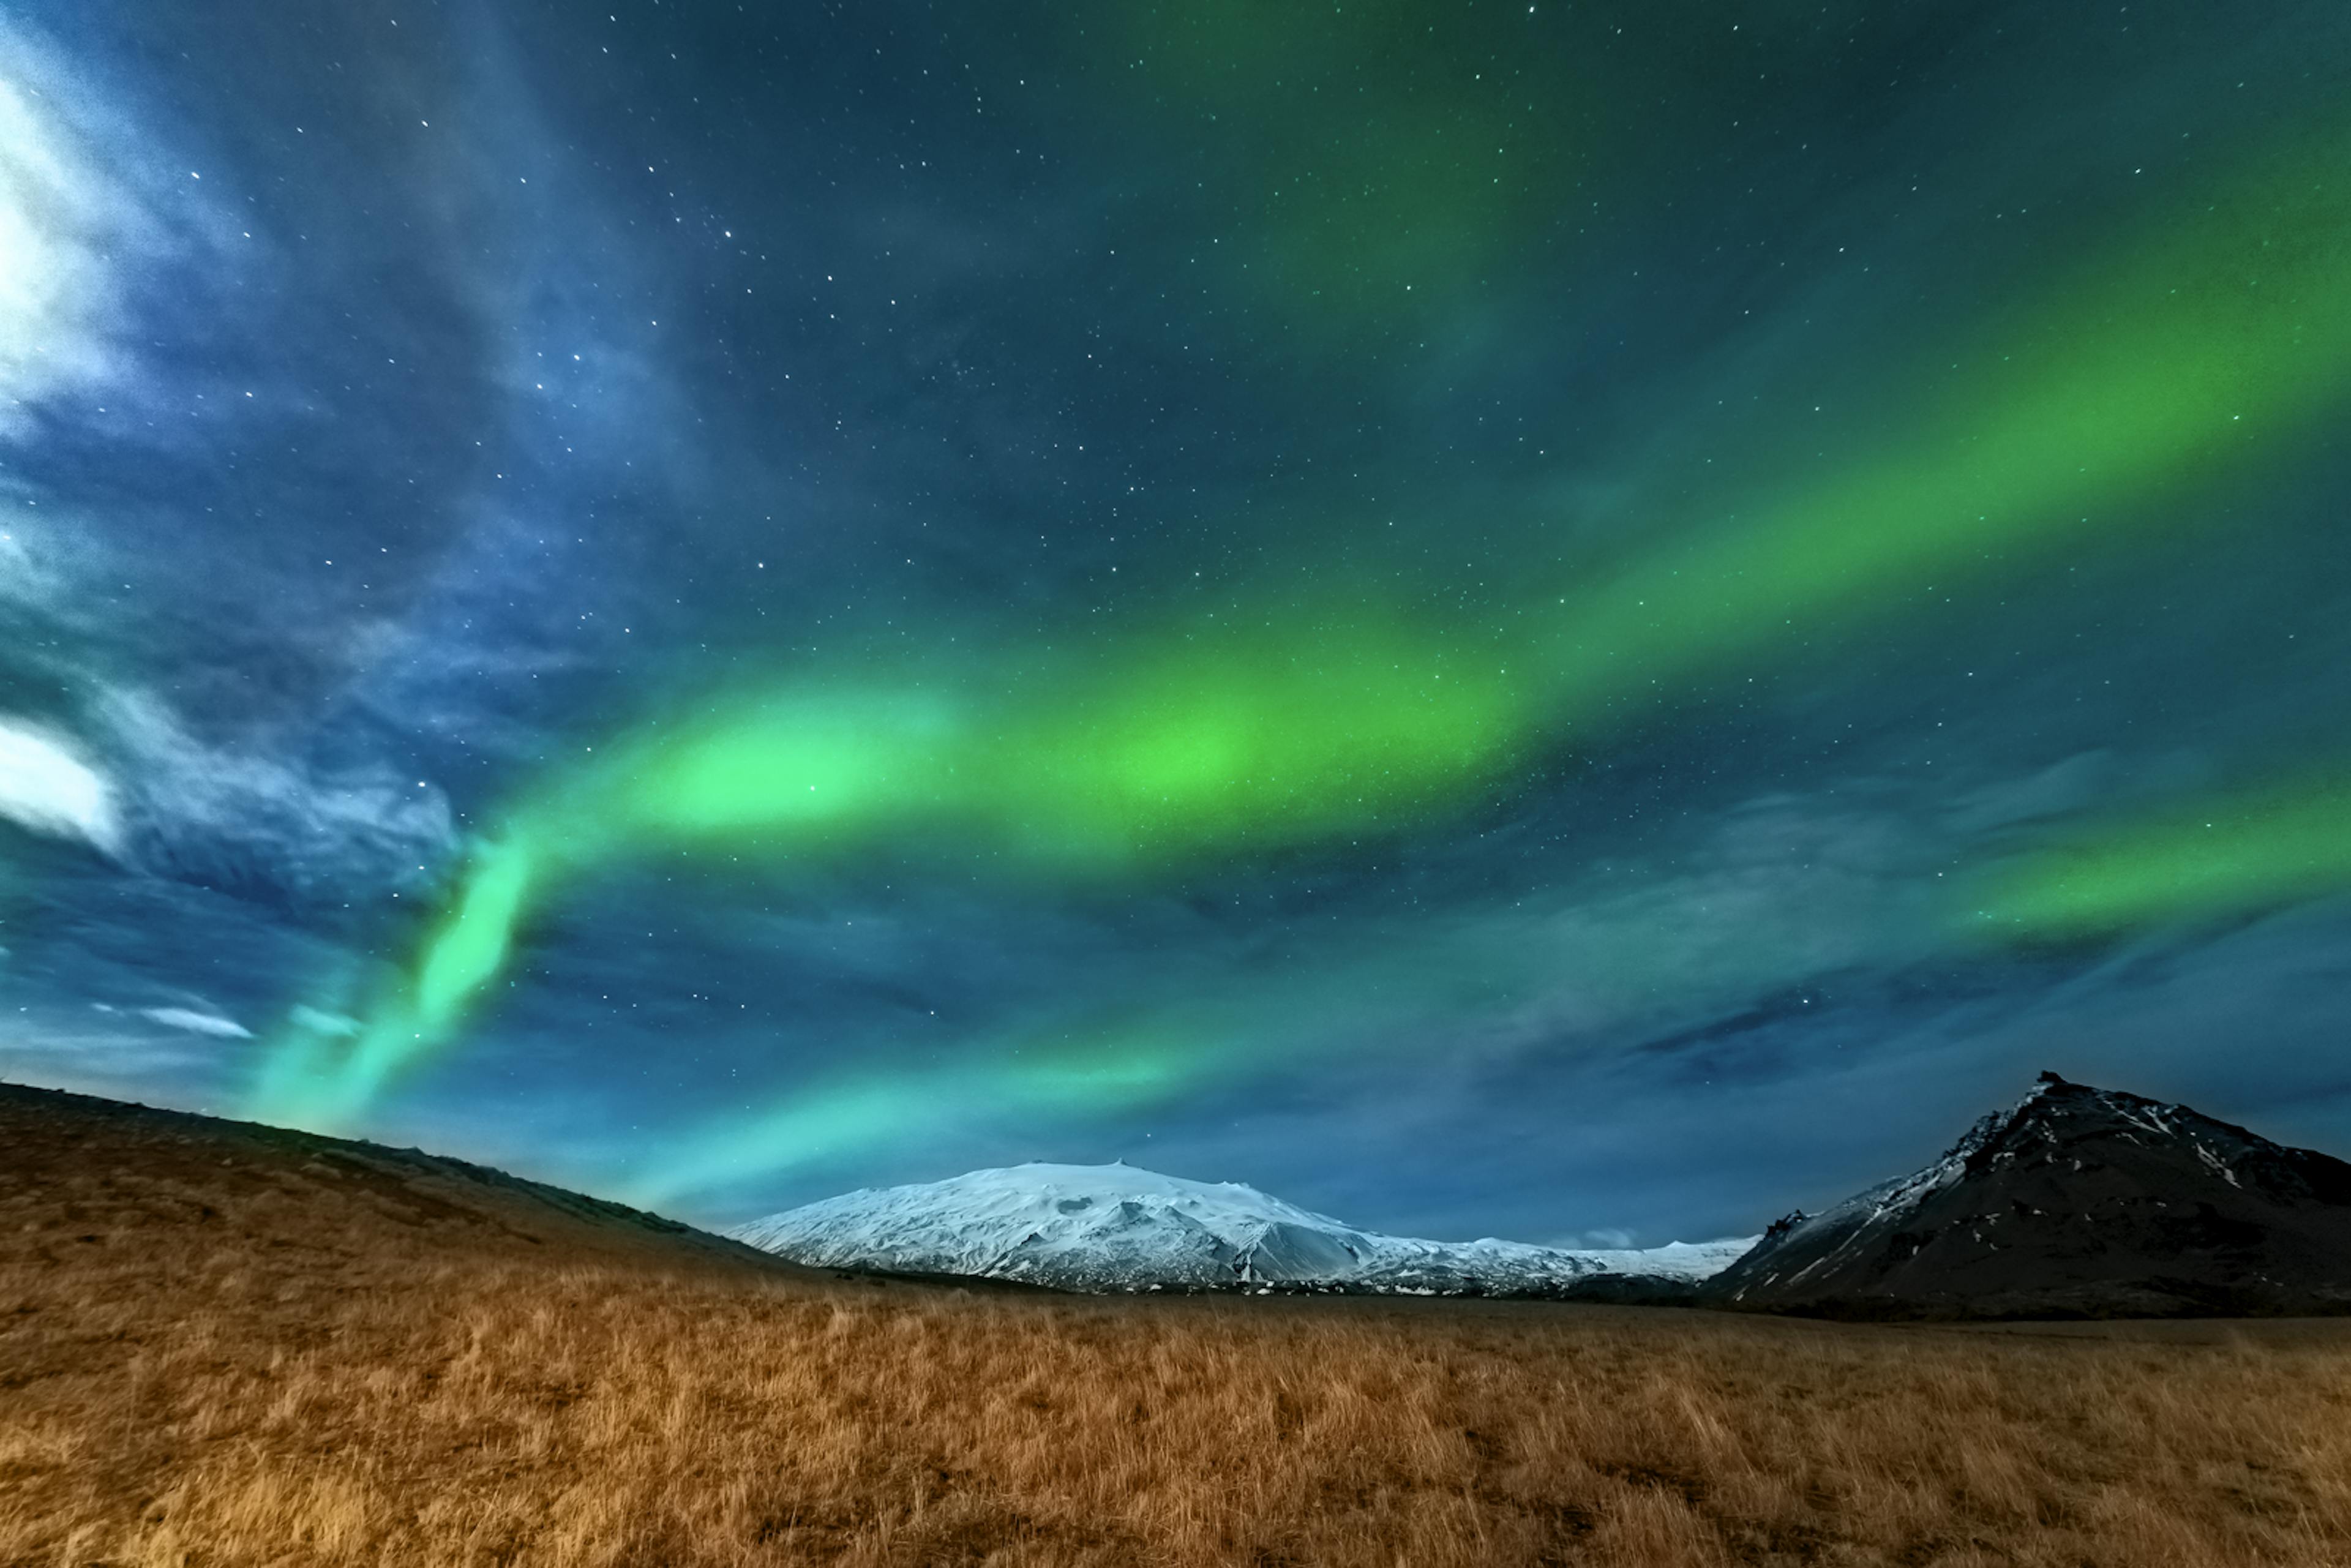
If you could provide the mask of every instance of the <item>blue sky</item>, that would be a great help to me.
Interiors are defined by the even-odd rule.
[[[2351,1074],[2339,1064],[2351,907],[2328,874],[2180,897],[2080,930],[1971,925],[1977,890],[2179,818],[2265,831],[2248,799],[2351,776],[2345,385],[2283,355],[2248,372],[2280,414],[2223,452],[1856,577],[1866,545],[1805,562],[1770,636],[1724,632],[1702,595],[1659,632],[1627,606],[1594,650],[1541,613],[1772,540],[1771,521],[1873,478],[1888,538],[1928,527],[1882,476],[1954,430],[1993,429],[2081,363],[2154,383],[2179,334],[2131,291],[2174,237],[2250,299],[2245,353],[2326,329],[2331,296],[2265,303],[2351,250],[2327,178],[2351,32],[2335,7],[2068,9],[1746,5],[996,8],[493,5],[155,7],[35,2],[0,22],[0,1062],[11,1078],[419,1144],[720,1223],[839,1191],[1027,1159],[1128,1162],[1254,1186],[1371,1228],[1449,1238],[1738,1234],[1918,1162],[2042,1070],[2190,1103],[2284,1140],[2351,1148]],[[1266,785],[1244,754],[1182,857],[1063,852],[1086,807],[1050,782],[833,838],[765,817],[671,832],[662,772],[696,733],[756,710],[789,749],[841,714],[851,786],[871,737],[948,704],[925,801],[990,746],[1086,774],[1089,712],[1226,713],[1311,691],[1341,742],[1388,699],[1357,677],[1395,648],[1438,664],[1578,658],[1602,676],[1536,669],[1489,752],[1458,742],[1487,712],[1435,686],[1404,739],[1428,788]],[[429,1029],[416,1014],[435,946],[528,833],[536,870],[491,965]],[[1980,454],[1987,517],[2022,486],[2002,471],[2054,456]],[[2156,417],[2119,396],[2098,440],[2153,445]],[[406,1038],[380,1082],[350,1064]]]

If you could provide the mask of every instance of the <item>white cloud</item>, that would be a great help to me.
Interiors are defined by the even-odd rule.
[[[37,601],[47,596],[47,580],[26,541],[18,537],[14,527],[0,526],[0,597],[26,601]]]
[[[333,1038],[349,1038],[356,1036],[363,1027],[358,1019],[342,1014],[327,1012],[303,1005],[298,1005],[291,1009],[290,1020],[295,1026],[315,1033]]]
[[[31,1083],[116,1099],[200,1108],[222,1071],[222,1051],[181,1032],[165,1033],[127,1024],[122,1019],[75,1019],[72,1009],[55,1006],[0,1012],[0,1082]]]
[[[252,1039],[251,1032],[240,1024],[225,1017],[181,1008],[152,1008],[140,1009],[141,1015],[156,1023],[193,1033],[225,1039]]]
[[[123,832],[113,784],[102,774],[77,756],[67,742],[20,720],[0,718],[0,815],[31,831],[53,836],[78,838],[112,855],[120,852]]]
[[[84,389],[139,394],[132,283],[156,263],[221,255],[235,233],[176,138],[139,121],[32,29],[0,16],[0,437],[14,434],[30,408],[51,396]]]
[[[1572,1250],[1619,1250],[1631,1249],[1635,1242],[1633,1231],[1619,1228],[1604,1228],[1565,1234],[1543,1244]]]
[[[64,106],[82,99],[47,57],[16,30],[0,26],[0,433],[12,427],[23,407],[55,391],[109,379],[115,368],[115,293],[110,283],[110,258],[126,249],[142,221],[137,205],[122,190],[86,131],[74,125]]]

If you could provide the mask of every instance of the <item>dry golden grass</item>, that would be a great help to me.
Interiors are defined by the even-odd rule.
[[[10,1563],[1086,1564],[2094,1564],[2132,1568],[2351,1563],[2351,1325],[2288,1323],[2050,1333],[1843,1326],[1679,1312],[1542,1304],[1258,1298],[1091,1300],[815,1278],[631,1233],[434,1212],[465,1206],[415,1180],[338,1196],[308,1166],[245,1151],[218,1169],[238,1190],[202,1198],[211,1151],[157,1174],[152,1146],[115,1164],[89,1138],[44,1163],[0,1150],[0,1561]]]

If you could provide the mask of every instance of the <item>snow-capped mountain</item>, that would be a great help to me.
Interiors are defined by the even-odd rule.
[[[1867,1190],[1817,1216],[1792,1215],[1772,1226],[1752,1252],[1707,1282],[1701,1296],[1723,1305],[1856,1315],[2012,1316],[2351,1311],[2351,1165],[2313,1151],[2285,1147],[2186,1107],[2074,1083],[2046,1072],[2019,1103],[1980,1119],[1940,1159],[1917,1172]]]
[[[1238,1288],[1326,1288],[1395,1293],[1662,1296],[1686,1291],[1748,1250],[1754,1239],[1635,1250],[1568,1250],[1489,1239],[1457,1244],[1378,1235],[1280,1201],[1243,1185],[1198,1183],[1126,1166],[1030,1165],[970,1173],[940,1182],[853,1192],[736,1227],[729,1236],[802,1264],[893,1272],[987,1277],[1086,1291]]]

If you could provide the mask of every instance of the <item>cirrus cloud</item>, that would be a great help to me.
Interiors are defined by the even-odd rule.
[[[20,720],[0,717],[0,816],[43,835],[79,839],[112,856],[122,852],[123,829],[113,782],[78,754],[71,742]]]
[[[139,1009],[141,1016],[165,1027],[219,1039],[252,1039],[251,1031],[232,1019],[191,1009],[175,1007],[161,1007]]]

